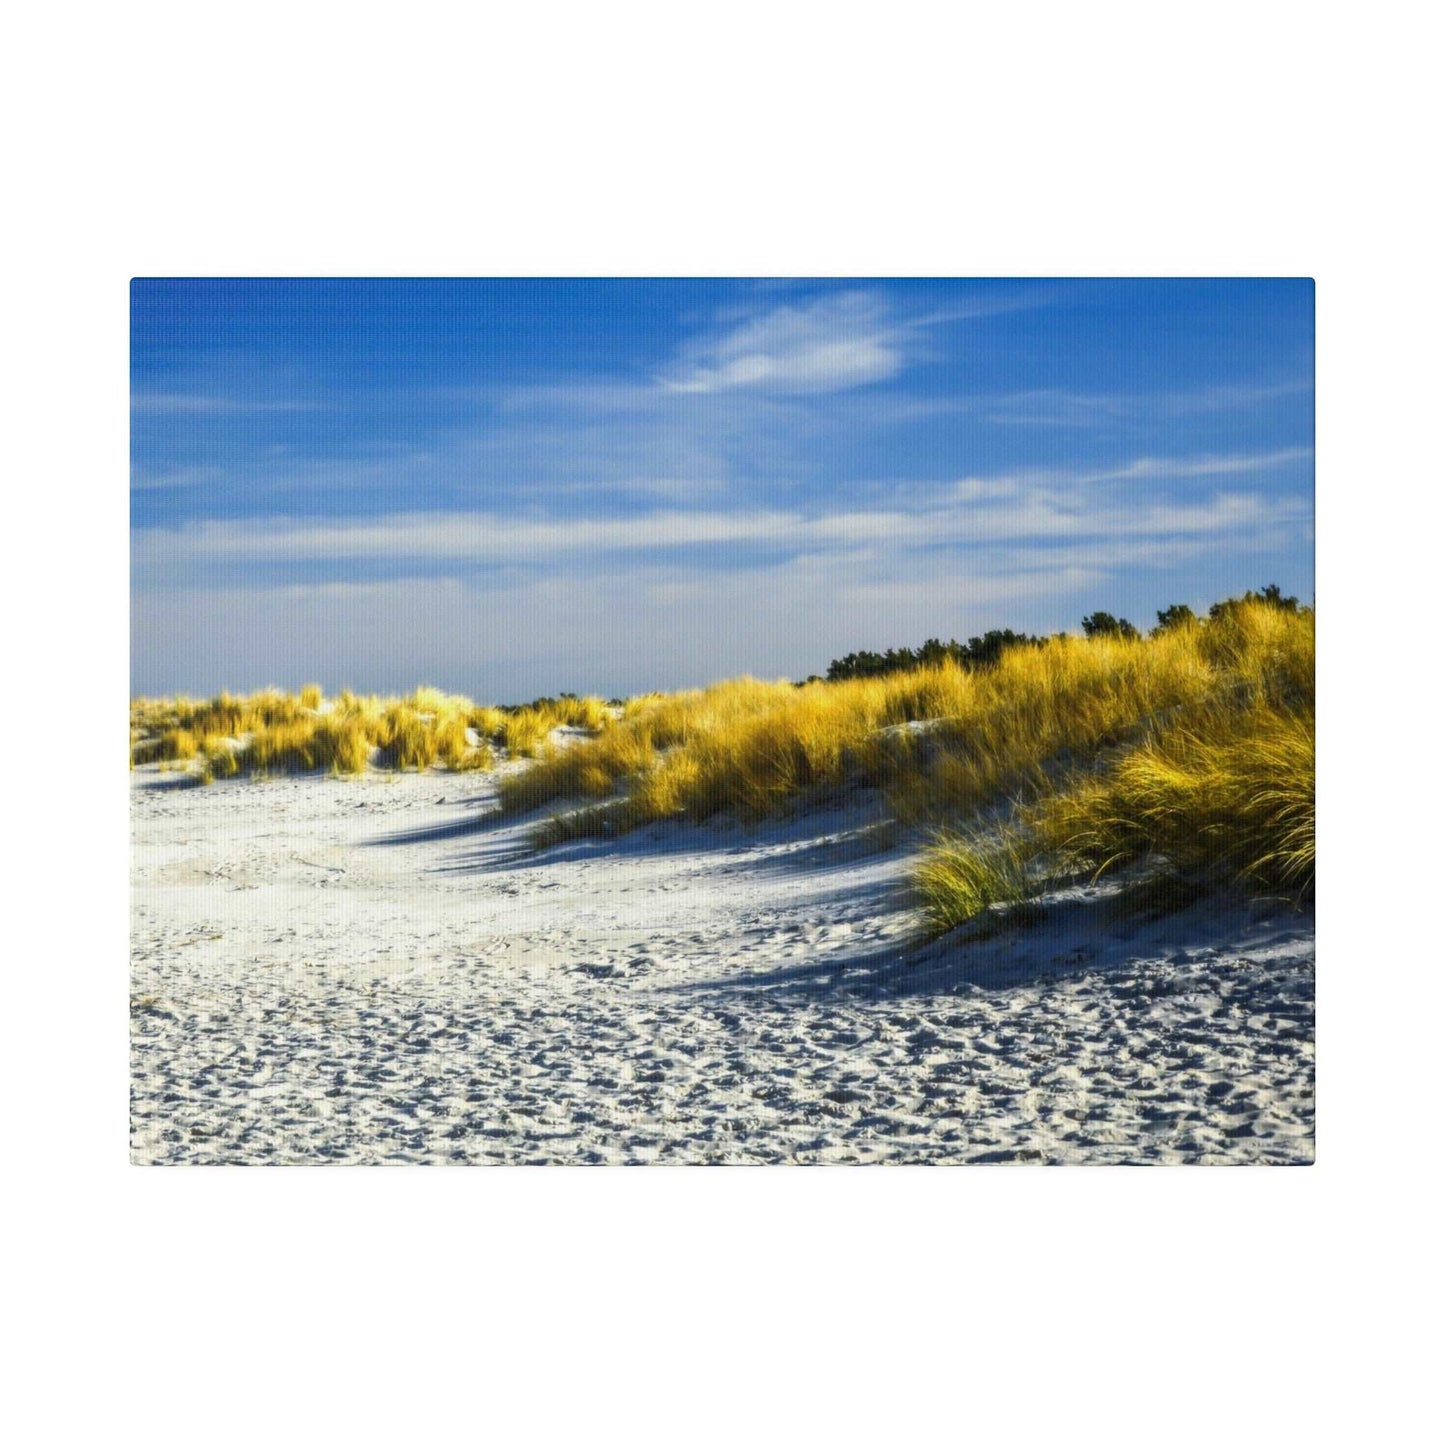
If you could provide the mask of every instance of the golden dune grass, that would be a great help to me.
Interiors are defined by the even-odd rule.
[[[1007,908],[1023,903],[1029,897],[1031,850],[1017,839],[994,840],[986,844],[961,836],[945,833],[939,835],[913,868],[914,898],[934,932],[944,932],[996,909]]]
[[[1043,801],[1029,822],[1040,843],[1065,859],[1097,874],[1154,855],[1181,869],[1225,873],[1265,887],[1310,891],[1314,873],[1314,708],[1289,713],[1263,702],[1245,711],[1220,708],[1184,727],[1162,730],[1130,750],[1101,773]]]
[[[1314,624],[1313,613],[1254,604],[1232,607],[1217,619],[1135,644],[1140,649],[1167,643],[1172,668],[1204,663],[1210,685],[1168,707],[1152,708],[1093,757],[1077,757],[1015,806],[1005,838],[1014,855],[1035,860],[1035,889],[1050,876],[1081,871],[1093,877],[1144,862],[1167,876],[1212,879],[1303,899],[1313,894],[1315,861]],[[987,875],[1001,847],[996,833],[980,830],[948,838],[926,851],[914,871],[915,894],[933,930],[943,931],[990,906],[971,874]]]
[[[1098,877],[1141,862],[1151,864],[1150,875],[1215,880],[1303,900],[1313,894],[1315,863],[1314,714],[1312,704],[1289,712],[1263,700],[1244,709],[1220,706],[1193,716],[1187,725],[1157,728],[1097,768],[1073,771],[1031,803],[1017,808],[1002,830],[981,828],[941,837],[923,853],[913,873],[916,898],[934,931],[945,931],[1004,898],[989,894],[977,880],[999,877],[999,861],[1034,864],[1033,882],[1016,866],[1003,873],[1019,890],[1010,901],[1018,901],[1062,874]]]
[[[1004,653],[996,668],[968,672],[952,664],[889,676],[803,686],[742,678],[700,691],[634,700],[600,737],[545,760],[502,784],[503,807],[520,812],[553,800],[627,798],[633,823],[682,811],[701,818],[727,808],[755,817],[772,812],[806,790],[857,781],[882,787],[905,819],[936,820],[1046,788],[1051,771],[1089,762],[1108,749],[1140,739],[1152,725],[1176,726],[1227,697],[1234,703],[1301,698],[1312,686],[1312,616],[1256,607],[1229,621],[1175,629],[1146,640],[1065,637]]]
[[[476,705],[471,699],[423,687],[400,699],[358,695],[346,689],[328,703],[318,686],[308,685],[296,697],[273,689],[243,697],[224,693],[204,702],[185,698],[136,700],[131,712],[131,763],[185,764],[202,781],[244,773],[260,775],[326,770],[336,775],[357,774],[371,766],[421,771],[438,765],[457,772],[494,767],[499,746],[514,756],[534,756],[546,750],[550,733],[559,725],[605,730],[612,718],[601,699],[568,697],[511,709]]]
[[[137,701],[132,710],[132,759],[200,768],[202,777],[322,769],[345,775],[376,765],[405,769],[491,767],[497,752],[536,760],[500,783],[501,807],[512,814],[561,803],[536,834],[543,843],[581,834],[618,832],[681,814],[700,819],[725,810],[753,819],[776,813],[804,795],[857,786],[880,789],[898,818],[940,830],[915,871],[919,899],[933,926],[944,929],[1027,890],[1024,878],[1062,869],[1098,873],[1147,859],[1269,888],[1307,893],[1313,885],[1314,614],[1247,598],[1142,638],[1062,636],[1005,651],[994,666],[969,671],[951,663],[883,676],[803,685],[741,678],[698,690],[634,697],[616,711],[594,697],[563,696],[509,709],[481,705],[431,688],[387,699],[342,692],[329,705],[314,686],[294,697],[274,690],[245,697]],[[587,729],[591,737],[562,749],[549,740],[559,726]]]
[[[923,856],[918,883],[926,910],[938,927],[985,907],[1000,876],[1018,883],[1017,859],[1050,853],[1057,865],[1099,871],[1153,856],[1180,868],[1228,873],[1256,885],[1308,890],[1313,868],[1313,613],[1246,601],[1226,608],[1218,618],[1175,626],[1144,639],[1063,637],[1005,652],[994,667],[969,672],[950,664],[882,677],[802,686],[743,678],[699,691],[633,699],[604,733],[502,781],[503,809],[520,813],[553,801],[568,804],[537,831],[542,844],[581,834],[621,831],[675,815],[703,818],[727,809],[755,819],[776,812],[806,793],[855,785],[879,787],[901,819],[953,830]],[[1010,839],[970,842],[969,828],[1003,812],[1016,821]]]

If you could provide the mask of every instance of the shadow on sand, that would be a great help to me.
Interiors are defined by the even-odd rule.
[[[717,997],[763,993],[787,1000],[885,999],[937,994],[1006,991],[1022,987],[1064,983],[1090,975],[1127,973],[1143,963],[1183,965],[1226,952],[1247,958],[1249,950],[1314,936],[1313,915],[1278,901],[1224,894],[1181,906],[1150,910],[1125,903],[1117,889],[1070,889],[1067,895],[1042,900],[987,928],[959,929],[942,938],[904,937],[888,948],[840,949],[829,957],[677,985],[666,991]]]
[[[733,972],[690,983],[658,984],[659,992],[703,996],[771,995],[781,1001],[871,999],[1008,990],[1136,969],[1141,963],[1184,964],[1225,952],[1247,960],[1251,950],[1313,936],[1313,915],[1278,899],[1260,898],[1174,879],[1161,890],[1158,880],[1139,878],[1092,885],[1076,882],[1003,916],[958,929],[940,939],[903,934],[891,942],[847,945],[771,967],[738,966]],[[793,815],[748,826],[724,818],[701,824],[677,820],[610,837],[575,839],[537,850],[529,835],[548,814],[503,815],[490,800],[464,800],[465,814],[454,821],[382,835],[371,846],[471,841],[469,846],[436,860],[431,872],[476,873],[539,869],[596,858],[610,861],[706,853],[712,872],[816,879],[807,899],[823,922],[857,916],[856,907],[895,916],[908,906],[902,887],[879,877],[869,865],[889,863],[908,842],[908,834],[860,810]]]
[[[468,814],[453,821],[383,834],[368,844],[381,847],[475,840],[473,845],[437,863],[432,871],[447,873],[510,871],[579,862],[589,858],[656,858],[701,853],[738,856],[739,866],[761,875],[839,872],[894,852],[899,841],[897,825],[879,819],[876,810],[830,813],[824,819],[804,813],[747,824],[725,814],[700,824],[679,818],[608,836],[576,838],[537,848],[531,834],[553,814],[543,808],[526,814],[503,814],[491,800],[465,801]]]

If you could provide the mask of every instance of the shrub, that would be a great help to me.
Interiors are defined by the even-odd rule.
[[[1263,606],[1293,614],[1301,610],[1298,597],[1282,595],[1279,585],[1270,583],[1257,593],[1248,589],[1241,597],[1227,599],[1213,604],[1209,611],[1210,619],[1217,619],[1238,610],[1256,606]]]
[[[1156,614],[1158,621],[1156,627],[1150,631],[1152,637],[1175,628],[1197,625],[1198,619],[1191,608],[1184,604],[1174,604]]]
[[[1082,619],[1082,628],[1086,638],[1107,637],[1117,637],[1129,640],[1135,640],[1139,638],[1138,630],[1126,619],[1118,618],[1107,612],[1097,611]]]
[[[852,653],[830,663],[826,679],[811,677],[806,681],[842,681],[868,677],[880,677],[899,672],[938,667],[948,664],[965,669],[985,668],[995,665],[1005,650],[1016,647],[1041,645],[1043,639],[1007,629],[987,631],[982,637],[971,637],[966,645],[953,640],[945,644],[936,638],[928,640],[917,649],[888,649],[885,653],[865,652]]]

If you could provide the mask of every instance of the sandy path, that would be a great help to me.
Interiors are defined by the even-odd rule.
[[[1313,1156],[1313,918],[1276,906],[1199,907],[1153,922],[1113,918],[1104,897],[1082,890],[1057,900],[1046,923],[979,943],[912,948],[900,889],[907,851],[888,844],[865,800],[850,813],[816,814],[763,830],[691,826],[531,854],[524,826],[483,819],[495,787],[485,775],[272,780],[180,789],[142,768],[133,785],[133,1159],[142,1163],[270,1162],[1309,1161]]]

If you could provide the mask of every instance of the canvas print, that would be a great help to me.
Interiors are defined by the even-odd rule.
[[[1313,283],[1303,279],[138,279],[131,282],[131,1159],[140,1165],[1307,1164],[1314,1159],[1314,868]]]

